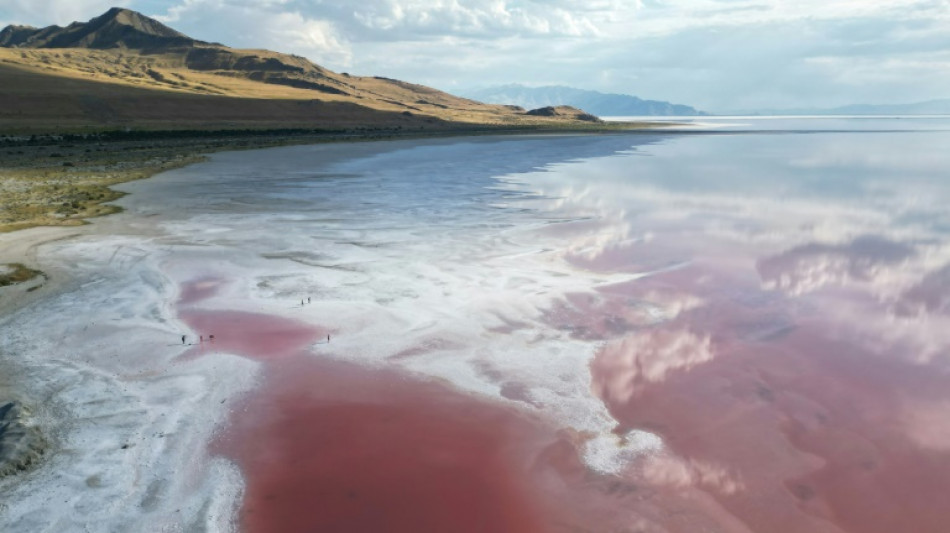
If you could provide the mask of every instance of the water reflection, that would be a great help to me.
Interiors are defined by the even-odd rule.
[[[127,186],[139,192],[123,200],[129,212],[194,246],[175,250],[164,267],[175,282],[225,280],[184,294],[205,312],[240,327],[231,307],[252,306],[255,313],[294,314],[334,336],[319,354],[435,377],[480,398],[495,396],[558,426],[555,459],[571,467],[558,474],[546,445],[516,460],[544,472],[544,491],[551,491],[567,525],[610,531],[635,526],[645,531],[942,532],[950,517],[942,500],[950,490],[950,316],[949,182],[950,136],[940,121],[836,121],[769,122],[769,132],[751,132],[752,122],[706,134],[460,140],[351,146],[338,158],[334,146],[286,148],[252,154],[218,154],[212,162]],[[289,393],[284,378],[317,397],[335,384],[326,366],[307,379],[276,364],[268,395]],[[376,468],[356,460],[337,474],[345,480],[362,464],[370,487]],[[361,438],[359,444],[382,454],[394,443]],[[235,354],[261,347],[235,332]],[[296,436],[289,440],[304,457],[313,447]],[[329,402],[336,405],[353,399],[348,386]],[[311,480],[291,465],[289,472],[305,487]],[[259,429],[254,419],[240,420],[249,436]],[[463,411],[447,417],[468,431]],[[302,294],[314,296],[314,306],[295,305]],[[199,325],[205,314],[180,314]],[[297,339],[264,327],[273,338]],[[423,513],[434,503],[413,501]],[[364,383],[355,365],[352,383]],[[356,448],[338,441],[342,453]]]
[[[605,340],[592,366],[594,389],[620,424],[620,430],[647,429],[660,434],[674,455],[641,459],[627,474],[678,490],[700,490],[752,531],[944,531],[950,515],[939,495],[950,491],[950,371],[948,367],[950,280],[950,242],[947,228],[950,158],[947,122],[930,121],[923,132],[878,126],[879,131],[813,131],[806,134],[688,136],[607,158],[555,165],[549,173],[511,178],[541,198],[524,202],[568,220],[535,231],[536,238],[561,240],[561,257],[577,268],[589,272],[638,274],[646,277],[598,286],[596,298],[568,297],[552,317],[610,316],[615,327],[598,327],[594,317],[577,336]],[[862,122],[862,129],[875,130],[873,122]]]
[[[871,236],[864,236],[844,244],[835,245],[811,243],[793,248],[777,255],[760,259],[756,266],[765,288],[776,289],[795,295],[818,289],[827,284],[848,281],[873,282],[876,276],[887,271],[888,267],[895,268],[916,255],[916,251],[910,246]]]

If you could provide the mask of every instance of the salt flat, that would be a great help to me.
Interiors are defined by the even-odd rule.
[[[421,505],[470,501],[496,531],[550,531],[555,523],[607,529],[635,525],[658,531],[726,530],[875,531],[900,525],[931,532],[946,511],[921,493],[939,493],[946,476],[926,485],[902,478],[900,472],[938,469],[945,438],[946,316],[944,270],[950,261],[943,206],[949,192],[939,178],[950,164],[939,148],[947,134],[915,127],[822,131],[821,121],[766,134],[550,136],[321,145],[214,154],[208,161],[121,186],[125,212],[80,229],[59,229],[30,251],[52,281],[3,318],[0,351],[23,389],[36,399],[53,444],[44,465],[21,477],[4,479],[0,522],[9,530],[265,530],[278,526],[277,516],[295,516],[293,527],[375,527],[364,512],[371,505],[394,531],[419,530]],[[879,526],[853,508],[855,490],[880,503]],[[266,496],[282,487],[306,487],[314,499]],[[262,473],[297,464],[275,479]],[[690,510],[674,520],[670,508]],[[915,513],[902,512],[914,497]]]

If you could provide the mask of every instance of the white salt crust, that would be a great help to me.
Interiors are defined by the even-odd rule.
[[[174,304],[180,284],[203,278],[222,280],[218,292],[195,307],[281,315],[332,330],[333,344],[312,346],[315,357],[337,357],[372,365],[397,364],[424,377],[447,380],[462,390],[512,402],[558,424],[592,435],[582,455],[592,470],[617,474],[635,456],[662,448],[658,437],[640,431],[616,438],[614,420],[590,390],[589,364],[601,341],[580,339],[546,321],[546,314],[570,294],[596,294],[596,288],[649,275],[650,271],[593,272],[572,266],[564,258],[572,250],[590,250],[599,234],[610,241],[638,238],[605,224],[568,237],[547,231],[551,226],[589,219],[610,206],[566,205],[560,190],[532,191],[525,185],[544,175],[583,167],[584,161],[544,166],[565,157],[572,144],[565,139],[350,146],[347,159],[332,155],[333,146],[303,147],[215,155],[212,161],[121,187],[134,193],[122,201],[127,213],[101,221],[99,234],[40,247],[41,262],[68,270],[75,281],[67,290],[4,319],[0,353],[17,355],[22,382],[44,401],[42,415],[53,432],[54,446],[44,466],[18,480],[1,482],[0,530],[15,532],[58,531],[230,531],[243,488],[239,470],[225,458],[209,457],[208,443],[240,394],[253,386],[258,364],[224,353],[181,360],[180,334],[194,335],[176,318]],[[614,144],[608,145],[580,154],[611,156]],[[525,392],[519,397],[505,397],[509,384]]]

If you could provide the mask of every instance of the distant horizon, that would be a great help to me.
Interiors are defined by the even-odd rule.
[[[735,119],[752,120],[811,119],[819,120],[840,119],[931,119],[937,120],[950,118],[950,113],[944,114],[923,115],[909,114],[902,115],[896,114],[883,115],[859,114],[845,115],[847,114],[783,115],[755,114],[736,114],[732,115],[720,114],[697,115],[693,116],[687,115],[672,115],[660,116],[638,115],[605,115],[598,117],[608,122],[627,121],[631,119],[648,119],[654,121],[661,121],[690,120],[700,122],[704,120],[731,120]]]
[[[607,0],[595,3],[565,0],[549,7],[530,0],[468,0],[431,6],[407,1],[369,0],[356,7],[343,0],[327,0],[316,6],[302,0],[284,0],[251,5],[239,0],[15,0],[0,8],[0,26],[26,24],[38,27],[89,20],[114,6],[131,9],[153,17],[194,38],[241,48],[261,48],[300,55],[332,70],[397,78],[459,94],[487,85],[566,86],[684,104],[712,113],[741,110],[831,109],[851,105],[906,105],[950,98],[950,51],[942,43],[950,42],[950,8],[924,0],[823,2],[808,0],[791,5],[775,5],[764,0],[743,0],[740,5],[711,2],[698,6],[685,0],[665,2]]]
[[[814,112],[823,112],[830,113],[844,108],[855,107],[885,107],[912,106],[928,104],[944,103],[950,106],[950,97],[919,101],[891,102],[854,102],[840,106],[828,107],[776,108],[714,110],[701,109],[710,115],[723,117],[732,116],[781,116],[773,113],[780,112],[790,113],[788,116],[801,116],[801,113]],[[559,84],[537,84],[529,82],[514,82],[505,84],[477,86],[466,91],[472,93],[506,87],[514,87],[532,89],[559,88],[599,93],[607,95],[616,95],[636,97],[645,100],[654,100],[641,95],[618,92],[610,92],[587,88],[580,86],[571,86]],[[933,116],[943,116],[950,115],[950,112],[933,114]],[[688,102],[670,102],[674,104],[692,105]],[[846,113],[839,116],[848,116]],[[891,116],[891,114],[885,114],[884,116]],[[819,114],[818,116],[829,116]]]

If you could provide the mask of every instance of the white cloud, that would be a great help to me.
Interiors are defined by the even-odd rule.
[[[896,55],[892,54],[884,54],[861,57],[837,56],[822,56],[806,58],[803,62],[812,66],[826,78],[845,86],[860,87],[869,84],[902,84],[909,79],[925,81],[931,78],[936,74],[950,71],[950,50],[935,52],[929,51]]]
[[[711,339],[708,335],[698,335],[682,329],[657,329],[635,334],[620,340],[607,343],[595,361],[593,373],[602,378],[597,382],[598,395],[610,404],[625,404],[650,384],[663,382],[671,373],[688,371],[693,367],[711,361],[714,357]]]
[[[916,251],[909,246],[874,237],[864,237],[843,245],[831,245],[812,243],[797,247],[777,255],[761,259],[756,265],[765,288],[781,290],[792,295],[798,295],[813,291],[830,284],[844,284],[849,282],[872,283],[879,277],[886,277],[895,269],[900,269],[905,262],[916,255]]]
[[[696,487],[711,489],[723,494],[734,494],[745,489],[744,484],[737,474],[730,472],[724,467],[692,459],[681,459],[667,455],[658,455],[648,458],[643,467],[643,474],[646,479],[654,484],[682,489]]]
[[[39,27],[44,27],[52,24],[65,25],[75,21],[84,21],[103,13],[112,7],[124,7],[130,4],[132,0],[4,0],[0,5],[0,19],[7,19],[13,23],[33,25]]]
[[[339,21],[361,37],[370,40],[420,40],[440,37],[501,38],[511,37],[562,36],[577,37],[598,35],[598,15],[611,12],[619,2],[610,1],[589,3],[566,0],[552,3],[527,0],[402,0],[366,0],[355,8],[345,0],[324,0],[321,5],[340,14]]]
[[[353,38],[356,62],[360,70],[386,69],[389,76],[406,76],[445,88],[511,83],[561,84],[685,103],[713,111],[739,108],[833,106],[855,103],[895,103],[950,97],[950,69],[945,68],[946,43],[950,41],[950,10],[946,2],[936,3],[922,0],[821,2],[808,0],[800,3],[750,1],[727,2],[675,0],[661,3],[604,2],[587,11],[573,1],[554,4],[574,26],[558,25],[551,16],[544,20],[552,26],[530,25],[531,18],[501,17],[491,23],[481,21],[467,30],[454,29],[449,8],[426,11],[429,27],[414,22],[407,4],[400,3],[402,18],[386,19],[393,25],[383,32],[363,26],[346,30]],[[378,58],[393,46],[398,46],[400,66]],[[443,17],[441,33],[436,28],[437,14]],[[437,44],[419,40],[440,37]],[[480,2],[465,2],[469,9]]]
[[[922,449],[940,452],[950,452],[950,402],[943,400],[908,399],[903,402],[903,414],[900,418],[905,425],[904,432],[910,439]]]
[[[561,84],[687,104],[713,112],[740,109],[796,107],[832,107],[853,103],[900,103],[950,97],[950,72],[947,45],[950,40],[950,3],[946,0],[802,0],[796,2],[769,0],[365,0],[358,3],[345,0],[0,0],[0,20],[38,24],[88,19],[116,3],[154,15],[163,15],[173,27],[196,37],[235,46],[267,48],[304,55],[331,68],[396,77],[458,91],[480,86],[508,83]]]
[[[168,9],[166,14],[156,17],[180,31],[199,39],[216,41],[231,46],[243,48],[262,48],[301,55],[336,69],[349,65],[351,57],[351,48],[330,20],[305,15],[299,11],[287,9],[293,7],[292,0],[185,0],[181,3]]]
[[[764,24],[874,19],[892,21],[948,19],[949,15],[946,2],[934,2],[927,0],[899,0],[889,1],[867,0],[840,0],[833,2],[822,0],[800,0],[795,2],[766,0],[668,0],[664,2],[652,2],[644,9],[635,13],[624,9],[615,20],[620,24],[634,24],[639,36],[663,35],[691,29],[714,27],[752,27]],[[627,34],[614,30],[613,34],[622,38]]]
[[[267,48],[273,48],[280,43],[285,43],[288,51],[308,56],[316,56],[337,65],[346,65],[350,64],[351,52],[349,46],[339,36],[330,21],[309,19],[298,13],[282,13],[267,18],[266,28],[268,40],[272,44]]]
[[[243,0],[183,0],[178,5],[168,8],[167,21],[185,21],[183,14],[204,11],[247,13],[297,13],[309,19],[322,20],[347,36],[349,40],[365,42],[378,41],[390,42],[431,40],[445,37],[487,39],[512,37],[557,36],[581,37],[598,35],[598,23],[609,19],[616,10],[630,3],[617,0],[604,0],[592,2],[561,0],[553,3],[527,0],[366,0],[355,5],[348,0],[325,0],[315,3],[298,0],[265,0],[258,2]]]

